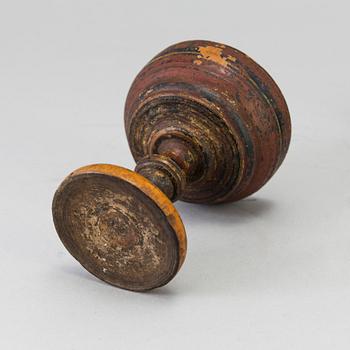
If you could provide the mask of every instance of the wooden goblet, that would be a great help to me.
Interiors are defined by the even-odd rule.
[[[165,285],[173,278],[183,263],[186,253],[186,233],[180,217],[172,203],[177,199],[195,203],[218,203],[236,201],[257,191],[268,181],[281,164],[288,150],[291,132],[289,112],[281,91],[268,73],[248,56],[232,47],[209,41],[187,41],[169,47],[153,58],[140,72],[130,88],[125,107],[125,130],[132,154],[137,164],[134,172],[115,165],[100,164],[85,166],[71,173],[63,182],[55,193],[52,210],[56,229],[61,240],[70,253],[90,272],[99,278],[118,287],[136,291],[144,291]]]

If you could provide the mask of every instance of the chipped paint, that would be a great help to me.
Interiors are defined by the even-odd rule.
[[[228,54],[227,59],[232,62],[236,62],[237,58],[235,56],[229,55]]]
[[[222,56],[222,54],[223,48],[219,47],[209,46],[199,46],[198,49],[201,55],[201,58],[214,62],[224,67],[227,67],[228,63],[226,58]]]
[[[226,68],[231,61],[232,63],[237,61],[236,57],[232,55],[228,55],[228,56],[223,55],[223,49],[226,47],[223,45],[217,45],[215,46],[199,46],[198,49],[201,55],[197,55],[197,60],[194,60],[193,63],[199,65],[202,63],[201,59],[205,59],[209,61],[212,61]]]

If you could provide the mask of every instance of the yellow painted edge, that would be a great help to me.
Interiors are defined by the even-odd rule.
[[[187,248],[187,238],[185,228],[178,212],[173,204],[167,196],[157,187],[141,175],[133,171],[119,166],[108,164],[92,164],[77,169],[70,174],[69,177],[82,174],[94,173],[112,176],[123,180],[133,185],[140,190],[156,203],[166,216],[178,239],[179,245],[179,262],[178,271],[185,260]]]

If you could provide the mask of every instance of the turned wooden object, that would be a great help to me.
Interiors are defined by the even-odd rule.
[[[138,291],[149,290],[166,284],[174,277],[184,261],[186,253],[186,233],[180,217],[172,202],[179,200],[195,203],[218,203],[236,201],[254,193],[268,181],[281,164],[288,150],[291,132],[289,112],[281,91],[267,72],[249,57],[240,51],[229,46],[207,41],[187,41],[169,47],[153,58],[136,77],[130,89],[125,106],[125,130],[132,154],[137,164],[134,172],[115,165],[97,164],[83,167],[73,172],[65,179],[56,192],[53,202],[53,218],[58,235],[67,249],[86,269],[99,278],[117,287]]]

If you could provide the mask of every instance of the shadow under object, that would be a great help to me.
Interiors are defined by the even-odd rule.
[[[137,291],[143,291],[159,287],[169,282],[181,267],[186,255],[186,233],[180,217],[172,202],[179,200],[195,203],[211,204],[235,201],[254,193],[268,181],[282,163],[289,146],[291,131],[289,112],[281,91],[268,73],[248,56],[236,49],[222,44],[206,41],[186,41],[169,47],[153,58],[136,77],[130,89],[125,106],[125,129],[132,154],[137,164],[134,172],[115,165],[97,164],[79,168],[68,176],[56,191],[53,201],[53,218],[58,235],[69,252],[90,272],[102,280],[121,288]]]

